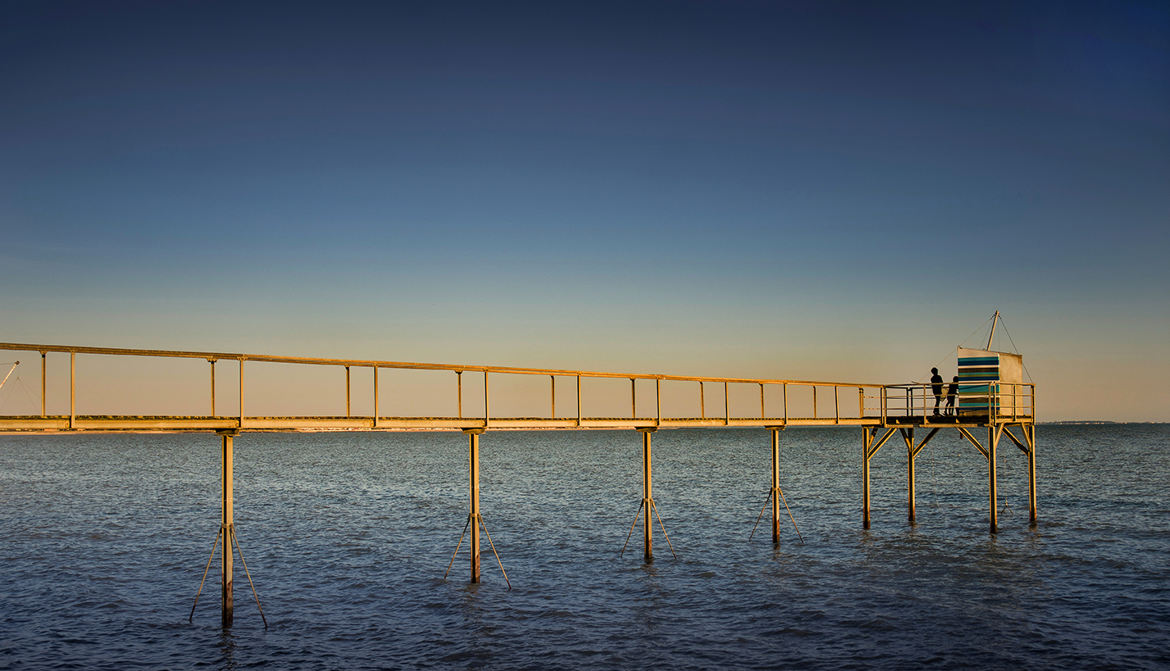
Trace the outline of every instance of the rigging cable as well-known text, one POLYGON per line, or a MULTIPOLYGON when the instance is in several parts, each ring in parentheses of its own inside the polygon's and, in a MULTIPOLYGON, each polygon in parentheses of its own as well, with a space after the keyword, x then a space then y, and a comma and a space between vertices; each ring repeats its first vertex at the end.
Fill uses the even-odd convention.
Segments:
MULTIPOLYGON (((1004 326, 1004 330, 1007 335, 1012 346, 1016 353, 1019 354, 1020 350, 1015 344, 1005 323, 1004 326)), ((1027 368, 1026 364, 1023 364, 1022 359, 1021 361, 1025 374, 1028 376, 1029 382, 1034 383, 1034 380, 1031 375, 1027 368)), ((1001 314, 1001 322, 1003 321, 1003 317, 1001 314)))
POLYGON ((31 392, 27 387, 22 378, 18 376, 16 380, 19 384, 29 402, 30 406, 35 408, 36 402, 31 392))
POLYGON ((3 388, 20 362, 18 360, 13 362, 5 362, 1 365, 9 365, 11 366, 5 375, 0 380, 0 392, 3 388))
MULTIPOLYGON (((948 352, 938 359, 931 367, 937 368, 941 364, 956 351, 955 348, 951 348, 948 352)), ((965 342, 973 335, 981 329, 984 325, 994 317, 990 317, 969 333, 966 337, 959 341, 961 344, 965 342)))

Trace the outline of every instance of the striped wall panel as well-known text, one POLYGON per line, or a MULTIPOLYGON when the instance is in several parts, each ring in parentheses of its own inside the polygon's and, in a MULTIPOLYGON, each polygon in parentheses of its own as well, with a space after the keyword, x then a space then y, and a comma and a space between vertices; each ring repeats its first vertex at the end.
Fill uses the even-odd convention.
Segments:
POLYGON ((999 356, 979 356, 975 357, 959 357, 957 363, 957 373, 959 380, 959 411, 973 414, 982 414, 988 410, 988 399, 989 387, 986 383, 1000 380, 999 356))

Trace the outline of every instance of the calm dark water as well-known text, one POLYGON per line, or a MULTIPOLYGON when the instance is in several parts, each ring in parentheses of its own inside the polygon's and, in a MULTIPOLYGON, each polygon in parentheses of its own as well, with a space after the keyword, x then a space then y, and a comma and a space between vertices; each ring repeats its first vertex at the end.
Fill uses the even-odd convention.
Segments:
POLYGON ((236 440, 236 519, 238 536, 271 627, 265 632, 238 561, 236 626, 224 634, 219 625, 218 582, 214 567, 191 625, 186 619, 218 526, 218 438, 205 435, 0 437, 0 667, 8 669, 243 668, 731 668, 1168 668, 1170 658, 1170 425, 1048 426, 1038 428, 1040 525, 1029 530, 1024 456, 1009 445, 1000 448, 1001 534, 987 534, 986 464, 958 435, 941 436, 918 458, 918 527, 905 522, 905 451, 888 446, 873 462, 873 529, 860 530, 860 430, 790 430, 782 435, 782 484, 806 543, 785 523, 782 547, 774 550, 765 524, 750 543, 748 535, 769 489, 769 436, 762 430, 663 431, 654 436, 655 497, 679 559, 658 538, 656 562, 643 565, 637 532, 624 558, 617 556, 640 500, 640 438, 635 432, 487 433, 482 437, 482 512, 514 586, 509 592, 485 543, 483 584, 469 586, 465 543, 448 582, 441 579, 466 519, 466 439, 461 433, 245 435, 236 440))

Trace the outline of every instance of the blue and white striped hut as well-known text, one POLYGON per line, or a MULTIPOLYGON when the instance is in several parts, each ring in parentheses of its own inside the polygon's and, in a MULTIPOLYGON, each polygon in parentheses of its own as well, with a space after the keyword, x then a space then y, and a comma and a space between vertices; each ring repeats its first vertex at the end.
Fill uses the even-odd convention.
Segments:
POLYGON ((970 349, 959 347, 957 365, 959 384, 959 413, 970 415, 986 415, 993 409, 1001 416, 1010 416, 1023 410, 1028 404, 1024 396, 1022 355, 995 351, 970 349))

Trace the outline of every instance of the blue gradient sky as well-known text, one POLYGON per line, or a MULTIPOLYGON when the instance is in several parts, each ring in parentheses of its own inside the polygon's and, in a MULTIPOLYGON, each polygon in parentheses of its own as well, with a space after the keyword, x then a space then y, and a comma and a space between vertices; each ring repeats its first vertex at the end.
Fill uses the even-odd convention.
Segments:
POLYGON ((923 377, 965 337, 999 308, 1040 390, 1043 418, 1170 419, 1170 270, 1170 4, 1147 4, 641 2, 637 3, 387 3, 53 2, 6 2, 0 10, 0 261, 2 340, 706 374, 899 382, 923 377))

